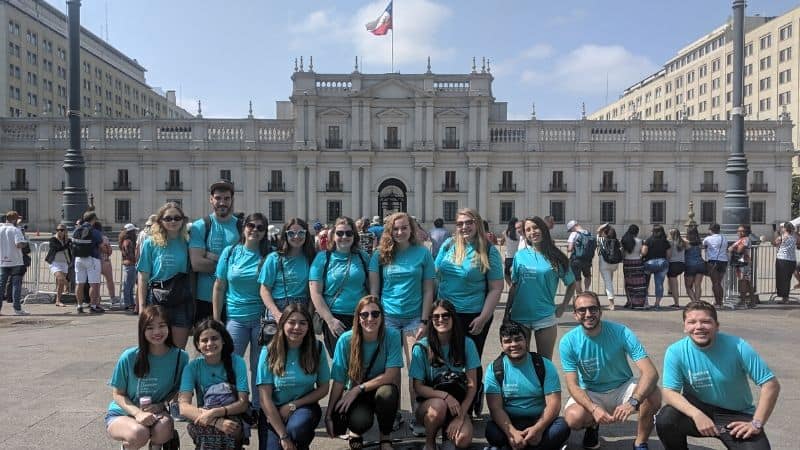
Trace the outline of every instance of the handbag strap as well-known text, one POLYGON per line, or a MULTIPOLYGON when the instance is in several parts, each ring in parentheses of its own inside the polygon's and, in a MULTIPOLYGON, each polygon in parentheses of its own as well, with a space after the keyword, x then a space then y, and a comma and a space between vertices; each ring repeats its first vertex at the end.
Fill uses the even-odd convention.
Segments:
POLYGON ((333 302, 335 302, 341 294, 349 278, 350 272, 350 268, 352 257, 352 252, 348 254, 347 265, 345 269, 345 275, 340 285, 335 293, 333 297, 333 302))
POLYGON ((382 342, 379 341, 376 349, 372 356, 366 371, 365 370, 364 375, 365 379, 368 376, 372 369, 377 358, 377 357, 381 350, 381 346, 382 342))

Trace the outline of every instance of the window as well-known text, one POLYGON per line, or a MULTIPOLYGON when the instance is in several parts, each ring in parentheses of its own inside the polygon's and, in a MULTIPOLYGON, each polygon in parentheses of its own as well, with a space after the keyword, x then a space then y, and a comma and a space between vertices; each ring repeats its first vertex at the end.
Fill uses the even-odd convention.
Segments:
POLYGON ((732 65, 732 53, 728 53, 726 56, 726 65, 728 66, 732 65))
POLYGON ((783 27, 779 30, 779 37, 781 41, 788 39, 792 36, 792 24, 790 24, 783 27))
POLYGON ((706 76, 708 72, 707 64, 706 66, 704 63, 704 65, 700 67, 698 71, 699 73, 699 78, 702 78, 706 76))
POLYGON ((766 99, 761 99, 759 102, 759 111, 762 112, 767 111, 771 109, 771 98, 764 98, 766 99))
POLYGON ((664 183, 664 172, 661 170, 653 171, 651 191, 663 192, 666 191, 666 187, 664 183))
POLYGON ((706 111, 707 107, 707 102, 705 101, 701 101, 698 105, 698 112, 700 112, 701 113, 706 111))
POLYGON ((331 223, 335 222, 337 218, 342 216, 342 200, 328 200, 326 209, 327 213, 327 222, 331 223))
POLYGON ((712 201, 701 201, 700 210, 701 208, 701 223, 708 224, 716 222, 716 201, 710 200, 712 201))
POLYGON ((500 186, 500 192, 516 192, 516 187, 513 181, 513 171, 502 171, 502 182, 500 186))
POLYGON ((752 83, 750 83, 745 85, 744 86, 743 93, 744 97, 746 97, 752 95, 752 83))
POLYGON ((284 222, 284 200, 271 200, 269 203, 269 218, 270 222, 284 222))
POLYGON ((712 60, 712 72, 716 72, 720 70, 721 66, 721 62, 719 58, 712 60))
POLYGON ((115 223, 127 223, 131 221, 131 201, 128 199, 115 199, 115 223))
POLYGON ((268 192, 285 192, 285 185, 282 179, 282 170, 271 170, 270 176, 270 180, 268 183, 268 192))
POLYGON ((762 78, 759 83, 759 90, 762 91, 769 89, 770 89, 771 85, 771 77, 765 77, 767 78, 762 78))
POLYGON ((565 223, 565 201, 550 201, 550 214, 553 218, 555 223, 560 224, 565 223))
POLYGON ((787 91, 778 95, 778 105, 781 106, 787 105, 791 103, 791 91, 787 91))
POLYGON ((459 143, 457 137, 457 127, 445 127, 445 132, 443 141, 442 148, 449 149, 455 149, 459 148, 459 143))
POLYGON ((386 139, 384 144, 384 148, 391 149, 399 149, 401 145, 398 132, 398 127, 394 126, 386 127, 386 139))
POLYGON ((762 224, 766 223, 766 201, 754 201, 750 203, 751 211, 751 223, 758 224, 762 224))
POLYGON ((792 56, 792 49, 791 47, 783 49, 779 53, 779 62, 783 62, 791 60, 792 56))
POLYGON ((615 220, 616 212, 615 201, 602 201, 600 207, 601 205, 601 222, 613 223, 617 222, 615 220))
POLYGON ((340 127, 332 125, 328 127, 328 136, 326 140, 326 148, 337 149, 342 148, 342 141, 340 133, 340 127))
POLYGON ((692 83, 695 79, 695 72, 693 71, 691 71, 687 73, 686 80, 687 84, 690 83, 692 83))
POLYGON ((129 181, 129 174, 127 169, 117 169, 117 179, 114 185, 114 190, 129 190, 131 189, 129 181))
MULTIPOLYGON (((791 81, 791 69, 787 69, 780 72, 779 73, 779 84, 783 84, 787 83, 791 81)), ((34 80, 35 82, 35 78, 34 76, 34 80)))
POLYGON ((683 85, 683 76, 679 76, 675 78, 675 85, 676 89, 680 89, 683 85))
POLYGON ((732 72, 728 72, 726 75, 726 82, 727 84, 731 84, 732 82, 732 72))
POLYGON ((726 94, 726 103, 731 103, 732 101, 732 93, 731 91, 727 91, 726 94))
POLYGON ((445 171, 445 181, 443 187, 443 192, 458 192, 459 188, 456 179, 456 171, 445 171))
POLYGON ((514 201, 500 201, 500 221, 504 223, 509 222, 514 215, 514 201))
POLYGON ((753 44, 754 43, 750 42, 746 44, 745 43, 744 51, 744 55, 745 57, 750 56, 753 54, 753 44))
POLYGON ((686 97, 687 101, 693 99, 695 95, 695 90, 693 89, 689 89, 686 93, 686 97))
POLYGON ((766 35, 761 37, 760 40, 760 50, 768 49, 771 45, 771 36, 772 35, 768 34, 766 35))
POLYGON ((771 56, 766 56, 768 57, 761 58, 759 62, 759 66, 762 71, 767 69, 771 67, 771 56))
POLYGON ((699 86, 699 95, 703 95, 707 93, 707 83, 704 83, 699 86))
POLYGON ((665 93, 670 93, 672 90, 672 84, 671 82, 667 82, 665 86, 665 93))
POLYGON ((752 75, 753 69, 753 65, 752 63, 744 66, 743 74, 745 77, 750 76, 752 75))
POLYGON ((550 188, 550 192, 566 192, 566 186, 564 180, 563 171, 552 171, 552 178, 550 188))
POLYGON ((220 175, 220 180, 225 180, 231 182, 232 182, 231 171, 232 170, 227 169, 223 169, 219 171, 220 175))
POLYGON ((614 182, 614 171, 603 171, 602 174, 601 187, 601 191, 606 192, 612 192, 616 191, 616 186, 614 182))
POLYGON ((180 170, 176 169, 170 169, 169 171, 168 180, 166 184, 167 186, 167 190, 182 190, 182 184, 180 176, 180 170))
POLYGON ((720 78, 718 77, 712 79, 711 86, 712 91, 715 90, 717 90, 720 86, 720 78))
POLYGON ((666 222, 666 201, 662 200, 657 201, 651 201, 650 208, 650 223, 655 224, 662 224, 666 222))
POLYGON ((28 198, 13 198, 12 201, 12 210, 18 212, 20 216, 30 221, 31 219, 28 213, 28 198))
POLYGON ((343 186, 341 182, 340 171, 328 171, 328 182, 326 186, 326 192, 343 192, 343 186))
POLYGON ((454 222, 456 218, 456 213, 458 209, 458 201, 447 200, 443 202, 443 219, 448 222, 454 222))

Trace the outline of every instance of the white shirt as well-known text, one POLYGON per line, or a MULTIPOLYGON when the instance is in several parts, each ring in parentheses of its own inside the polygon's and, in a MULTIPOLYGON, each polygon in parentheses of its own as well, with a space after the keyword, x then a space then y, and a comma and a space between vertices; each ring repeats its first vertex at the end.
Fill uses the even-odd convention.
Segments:
POLYGON ((719 261, 726 262, 728 261, 727 248, 727 240, 722 234, 718 233, 706 237, 703 241, 703 245, 706 249, 706 258, 710 261, 719 261))
POLYGON ((5 223, 0 226, 0 267, 8 267, 23 266, 23 261, 21 249, 17 247, 18 243, 26 242, 24 234, 14 224, 5 223))

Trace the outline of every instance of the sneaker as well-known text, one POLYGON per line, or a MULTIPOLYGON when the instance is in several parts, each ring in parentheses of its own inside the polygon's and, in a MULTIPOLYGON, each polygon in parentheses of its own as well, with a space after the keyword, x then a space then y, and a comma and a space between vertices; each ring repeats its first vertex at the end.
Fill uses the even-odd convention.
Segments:
POLYGON ((393 424, 392 431, 398 431, 401 427, 401 426, 404 422, 404 420, 400 412, 398 411, 395 416, 394 422, 393 424))
POLYGON ((105 309, 98 305, 91 305, 89 308, 89 312, 92 313, 98 314, 103 313, 105 313, 105 309))
POLYGON ((84 309, 83 304, 78 304, 77 309, 77 313, 80 314, 84 314, 84 309))
POLYGON ((633 449, 636 450, 649 450, 648 443, 645 442, 645 443, 638 444, 638 445, 634 443, 633 449))
POLYGON ((30 313, 22 309, 18 309, 20 310, 14 310, 14 315, 21 316, 25 316, 30 315, 30 313))
POLYGON ((582 446, 586 449, 596 449, 600 447, 599 438, 599 425, 595 425, 594 427, 588 427, 585 429, 582 446))
POLYGON ((420 437, 425 436, 426 433, 425 428, 422 424, 417 423, 416 419, 413 419, 408 425, 408 426, 412 433, 415 437, 420 437))

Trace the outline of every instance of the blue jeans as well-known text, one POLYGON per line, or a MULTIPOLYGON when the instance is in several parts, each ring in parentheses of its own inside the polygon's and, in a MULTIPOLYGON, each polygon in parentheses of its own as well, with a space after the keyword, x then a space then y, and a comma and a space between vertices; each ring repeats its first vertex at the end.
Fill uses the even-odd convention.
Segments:
POLYGON ((137 278, 137 271, 135 265, 123 265, 122 295, 123 302, 123 306, 127 307, 135 305, 134 296, 134 291, 137 278))
MULTIPOLYGON (((569 437, 571 431, 563 417, 557 417, 545 430, 538 445, 525 447, 528 449, 534 450, 557 450, 562 447, 569 437)), ((489 420, 485 428, 485 436, 490 446, 501 448, 501 447, 510 448, 507 435, 498 427, 494 421, 489 420)), ((529 427, 536 423, 539 417, 510 417, 512 425, 519 430, 529 427)))
POLYGON ((258 340, 260 333, 260 318, 248 321, 239 321, 235 319, 228 319, 226 327, 233 340, 234 348, 234 353, 243 357, 249 345, 250 349, 251 394, 251 401, 253 408, 258 409, 260 402, 256 383, 257 369, 261 348, 258 344, 258 340))
MULTIPOLYGON (((11 267, 4 267, 0 268, 0 292, 4 297, 9 280, 11 284, 11 295, 13 302, 13 308, 17 311, 21 310, 21 292, 23 275, 25 267, 23 266, 15 266, 11 267)), ((2 301, 0 301, 0 309, 2 306, 2 301)))
MULTIPOLYGON (((308 450, 315 435, 315 429, 320 420, 322 414, 320 406, 316 403, 315 404, 300 406, 289 417, 285 425, 289 438, 295 445, 298 450, 308 450)), ((282 450, 279 437, 271 425, 267 424, 265 419, 258 422, 260 429, 263 422, 266 431, 266 438, 262 440, 262 432, 259 433, 259 450, 282 450)))
POLYGON ((664 286, 663 286, 669 266, 668 261, 664 258, 656 258, 644 262, 644 267, 645 271, 648 275, 652 274, 654 278, 655 290, 655 295, 657 299, 662 299, 664 292, 664 286))

